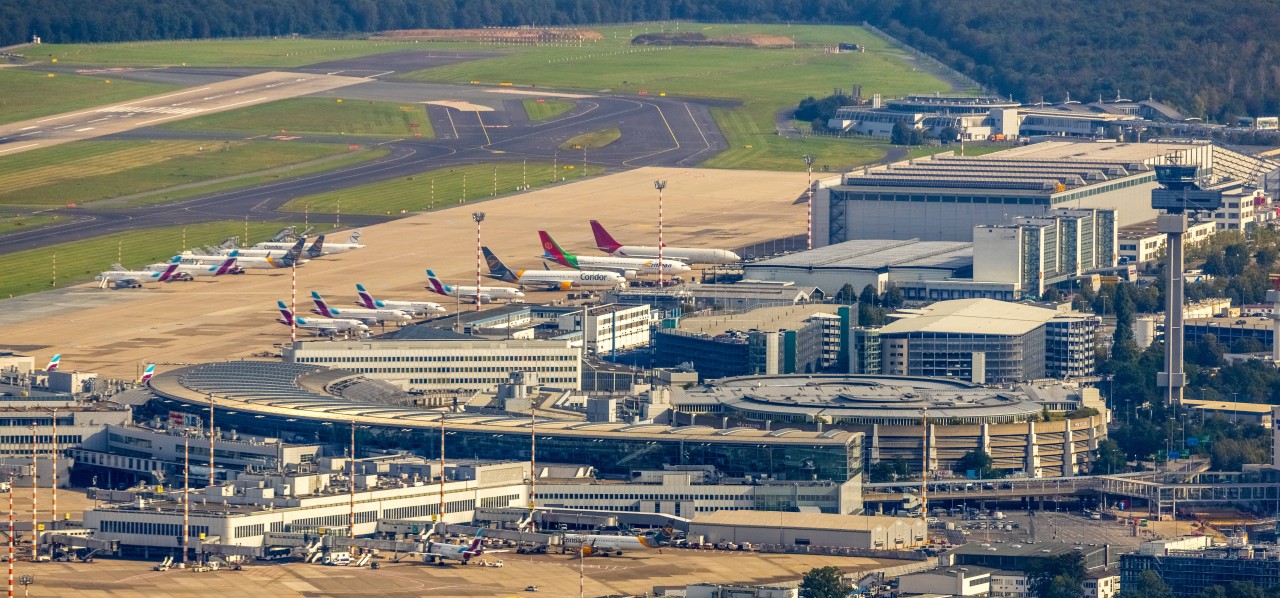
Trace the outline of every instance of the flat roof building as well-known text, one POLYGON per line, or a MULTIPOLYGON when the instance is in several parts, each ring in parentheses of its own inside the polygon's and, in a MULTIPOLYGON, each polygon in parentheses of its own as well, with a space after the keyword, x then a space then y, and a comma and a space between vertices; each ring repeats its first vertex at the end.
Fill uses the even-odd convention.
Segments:
POLYGON ((791 281, 800 286, 821 288, 827 295, 835 295, 846 284, 852 285, 856 295, 868 284, 882 293, 890 282, 971 278, 974 265, 973 243, 969 242, 922 241, 914 238, 897 240, 881 238, 863 238, 814 249, 743 265, 746 277, 763 280, 791 281))
POLYGON ((759 545, 845 547, 852 548, 890 550, 915 548, 927 542, 926 524, 922 519, 859 515, 771 511, 767 512, 722 510, 696 515, 690 523, 689 536, 704 536, 707 542, 749 543, 759 545))

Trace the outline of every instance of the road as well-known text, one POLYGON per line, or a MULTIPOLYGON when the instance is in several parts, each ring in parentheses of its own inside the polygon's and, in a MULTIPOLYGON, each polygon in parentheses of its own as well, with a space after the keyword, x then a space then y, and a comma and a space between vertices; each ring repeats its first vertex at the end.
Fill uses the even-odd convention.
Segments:
MULTIPOLYGON (((275 210, 292 199, 421 173, 428 170, 485 162, 534 160, 579 165, 584 163, 619 170, 648 166, 693 166, 728 147, 706 105, 675 98, 595 96, 578 97, 574 110, 551 120, 533 122, 525 118, 522 99, 555 94, 538 90, 409 83, 368 78, 365 82, 321 91, 310 95, 361 100, 412 102, 444 101, 450 106, 432 104, 426 107, 438 137, 434 139, 412 138, 393 140, 314 136, 305 140, 388 146, 390 154, 383 159, 313 175, 202 196, 161 206, 116 210, 69 208, 53 210, 66 220, 65 224, 0 235, 0 254, 31 249, 122 231, 216 220, 280 220, 296 216, 276 214, 275 210), (619 140, 598 150, 559 150, 560 145, 577 135, 617 127, 623 134, 619 140)), ((190 138, 194 135, 145 127, 116 132, 108 138, 139 139, 190 138)), ((171 79, 190 81, 201 75, 197 68, 172 72, 171 79)), ((386 218, 344 216, 344 224, 359 225, 380 221, 386 218)), ((244 135, 208 133, 195 136, 201 139, 243 139, 244 135)), ((140 71, 147 80, 165 80, 161 71, 140 71)), ((243 76, 248 71, 219 69, 216 76, 243 76)), ((359 74, 371 74, 363 60, 347 66, 360 67, 359 74)), ((338 63, 328 63, 333 71, 356 72, 338 63)))

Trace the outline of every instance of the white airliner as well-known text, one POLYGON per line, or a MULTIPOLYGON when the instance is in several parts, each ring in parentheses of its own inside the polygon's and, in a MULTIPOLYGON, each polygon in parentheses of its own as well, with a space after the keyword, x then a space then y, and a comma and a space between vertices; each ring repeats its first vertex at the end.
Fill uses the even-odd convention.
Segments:
POLYGON ((370 309, 379 308, 405 311, 413 315, 425 315, 431 313, 439 313, 447 311, 444 307, 434 302, 399 301, 395 300, 377 300, 358 282, 356 287, 358 294, 356 305, 370 309))
MULTIPOLYGON (((294 259, 300 259, 304 250, 305 239, 301 239, 296 242, 277 249, 250 248, 246 249, 234 248, 218 248, 212 256, 217 257, 234 255, 241 258, 251 257, 264 258, 283 259, 289 256, 294 256, 294 259)), ((314 250, 318 245, 314 243, 307 251, 309 257, 320 257, 320 253, 314 250)), ((183 257, 193 257, 197 255, 190 252, 184 252, 183 257)))
POLYGON ((544 231, 538 231, 545 254, 544 258, 551 259, 564 266, 576 269, 606 270, 617 272, 629 279, 637 276, 662 274, 668 276, 689 272, 691 268, 683 262, 666 259, 661 260, 640 258, 576 256, 565 251, 544 231))
POLYGON ((146 270, 134 271, 127 270, 119 264, 113 264, 111 270, 100 273, 95 279, 99 284, 100 289, 112 286, 119 288, 140 288, 142 284, 149 283, 171 281, 180 264, 175 261, 170 263, 164 271, 150 271, 146 270))
POLYGON ((410 313, 400 310, 391 309, 341 308, 330 307, 318 292, 312 291, 311 298, 317 309, 312 311, 326 318, 342 318, 358 320, 367 324, 384 324, 388 322, 411 322, 413 318, 410 313))
MULTIPOLYGON (((352 319, 310 318, 296 317, 296 323, 297 328, 308 330, 323 335, 332 337, 338 334, 347 334, 353 332, 360 334, 368 332, 368 326, 358 320, 352 319)), ((295 317, 283 301, 277 301, 278 308, 283 317, 277 321, 287 326, 293 326, 295 322, 295 317)))
MULTIPOLYGON (((669 258, 692 264, 730 264, 740 262, 741 258, 734 252, 721 249, 689 248, 671 247, 663 244, 661 253, 664 260, 669 258)), ((591 220, 590 222, 598 249, 614 256, 640 258, 657 258, 659 254, 657 246, 622 245, 615 240, 597 220, 591 220)))
POLYGON ((524 293, 517 288, 489 286, 456 286, 445 284, 437 278, 433 271, 427 269, 428 283, 427 289, 438 294, 483 303, 489 303, 496 300, 510 300, 524 297, 524 293))
MULTIPOLYGON (((221 259, 217 264, 209 265, 186 264, 179 255, 174 257, 179 261, 178 267, 171 277, 175 279, 191 280, 197 277, 208 276, 218 276, 234 272, 237 262, 237 257, 231 256, 221 259)), ((164 271, 171 266, 172 262, 147 265, 144 269, 150 271, 164 271)))
MULTIPOLYGON (((467 545, 457 545, 444 543, 428 542, 426 550, 422 555, 425 562, 433 562, 443 565, 445 560, 451 560, 458 561, 465 565, 473 558, 480 556, 487 553, 482 544, 483 529, 476 532, 471 543, 467 545)), ((507 552, 502 550, 488 552, 507 552)))
POLYGON ((575 548, 582 551, 583 555, 587 556, 596 555, 607 556, 611 554, 621 556, 624 550, 645 550, 659 547, 657 543, 643 536, 623 536, 580 534, 565 534, 563 540, 566 548, 575 548))
MULTIPOLYGON (((249 269, 270 269, 287 268, 294 264, 295 260, 290 256, 293 254, 285 254, 278 257, 244 257, 234 251, 227 255, 210 256, 190 255, 185 254, 181 256, 181 263, 185 265, 210 265, 221 264, 228 256, 236 259, 235 266, 227 273, 237 274, 249 269)), ((297 265, 304 265, 308 260, 296 260, 297 265)))
MULTIPOLYGON (((352 232, 348 243, 336 243, 326 242, 323 235, 317 238, 316 242, 308 250, 310 257, 339 253, 365 247, 359 243, 360 231, 352 232), (314 248, 315 255, 310 255, 314 248)), ((264 250, 272 250, 289 249, 293 244, 286 242, 263 242, 254 245, 251 249, 264 250)))
POLYGON ((568 290, 576 288, 615 288, 625 286, 627 281, 620 273, 609 271, 559 270, 527 270, 513 271, 506 267, 487 247, 482 247, 491 276, 504 282, 517 284, 522 288, 529 286, 540 286, 552 290, 568 290))

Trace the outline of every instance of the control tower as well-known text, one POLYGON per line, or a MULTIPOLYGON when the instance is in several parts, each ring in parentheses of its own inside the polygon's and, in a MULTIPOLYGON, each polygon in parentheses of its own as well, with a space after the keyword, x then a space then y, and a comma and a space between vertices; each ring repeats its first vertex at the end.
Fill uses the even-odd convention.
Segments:
POLYGON ((1188 213, 1218 210, 1222 205, 1221 192, 1202 189, 1198 175, 1198 165, 1178 164, 1176 158, 1171 156, 1169 164, 1155 166, 1156 178, 1161 187, 1152 191, 1152 208, 1164 211, 1157 217, 1157 231, 1166 234, 1166 246, 1168 254, 1168 281, 1165 316, 1165 369, 1157 375, 1157 385, 1166 388, 1166 406, 1180 406, 1186 381, 1184 367, 1184 306, 1185 302, 1184 281, 1184 236, 1188 227, 1188 213))

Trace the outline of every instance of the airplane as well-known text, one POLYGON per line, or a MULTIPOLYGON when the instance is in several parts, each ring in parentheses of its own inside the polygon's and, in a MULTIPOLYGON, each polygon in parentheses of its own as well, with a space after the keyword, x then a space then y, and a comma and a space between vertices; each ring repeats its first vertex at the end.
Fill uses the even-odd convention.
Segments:
POLYGON ((301 265, 307 263, 307 260, 295 260, 292 253, 288 253, 280 257, 246 257, 239 255, 235 250, 226 256, 213 256, 185 255, 181 256, 181 263, 185 265, 204 265, 221 264, 224 257, 234 257, 236 261, 234 266, 226 273, 233 274, 243 274, 246 270, 255 269, 270 269, 287 268, 293 265, 301 265))
POLYGON ((412 320, 412 315, 404 311, 392 309, 371 309, 365 308, 343 309, 329 307, 327 303, 318 292, 312 291, 311 298, 316 307, 313 312, 327 318, 345 318, 358 320, 367 324, 384 324, 388 322, 407 322, 412 320))
POLYGON ((292 326, 296 323, 297 328, 314 331, 318 335, 322 334, 333 337, 340 333, 346 334, 352 332, 363 333, 368 331, 368 326, 359 320, 351 319, 313 318, 295 317, 283 301, 277 301, 278 308, 283 317, 277 321, 287 326, 292 326))
MULTIPOLYGON (((229 256, 234 253, 237 257, 270 257, 280 255, 283 250, 284 255, 292 255, 295 259, 299 259, 305 245, 305 239, 300 239, 296 242, 283 247, 274 249, 254 248, 243 249, 235 248, 219 248, 211 255, 216 256, 229 256)), ((196 254, 189 252, 184 252, 183 257, 190 257, 196 254)))
POLYGON ((156 364, 152 363, 147 365, 137 383, 140 384, 144 384, 148 382, 154 375, 155 371, 155 365, 156 364))
POLYGON ((51 359, 49 363, 45 368, 45 372, 49 372, 56 371, 60 363, 61 354, 55 354, 51 359))
MULTIPOLYGON (((183 263, 182 256, 174 256, 179 262, 178 268, 173 274, 173 279, 190 280, 202 276, 217 276, 234 272, 238 258, 234 256, 228 256, 215 265, 196 265, 183 263)), ((152 264, 144 268, 150 271, 161 271, 167 269, 173 262, 152 264)))
POLYGON ((663 259, 660 263, 655 259, 612 257, 576 256, 565 251, 544 231, 538 231, 545 254, 544 258, 551 259, 564 266, 576 269, 586 268, 619 272, 626 278, 631 279, 639 275, 656 275, 660 272, 668 276, 688 272, 692 269, 682 261, 663 259))
MULTIPOLYGON (((360 230, 355 230, 351 235, 348 243, 325 243, 323 235, 317 238, 317 240, 312 246, 316 253, 310 257, 317 257, 330 254, 339 253, 364 247, 364 245, 359 243, 360 235, 360 230)), ((260 250, 265 249, 276 250, 289 248, 291 245, 285 242, 264 242, 253 245, 252 249, 260 250)), ((311 249, 308 249, 308 253, 311 254, 311 249)))
POLYGON ((430 302, 400 301, 392 300, 377 300, 358 282, 356 287, 358 294, 356 305, 370 309, 377 308, 401 310, 414 315, 425 315, 433 312, 437 313, 448 311, 438 303, 430 302))
POLYGON ((116 264, 112 265, 112 269, 101 273, 94 279, 99 282, 99 287, 106 289, 109 285, 118 288, 141 288, 143 283, 164 282, 172 280, 180 265, 177 261, 171 261, 168 267, 162 271, 151 271, 147 270, 135 271, 125 270, 123 266, 116 264))
POLYGON ((524 297, 524 293, 518 289, 510 287, 484 286, 454 286, 443 283, 436 276, 432 270, 427 269, 429 284, 426 288, 431 291, 441 295, 455 297, 483 303, 489 303, 498 299, 510 300, 524 297))
MULTIPOLYGON (((467 565, 470 559, 483 555, 487 552, 482 545, 482 538, 484 530, 480 529, 474 534, 472 542, 468 545, 457 545, 445 543, 428 542, 426 550, 423 554, 424 561, 431 562, 434 558, 435 564, 443 565, 445 560, 451 560, 460 561, 462 565, 467 565)), ((488 552, 508 552, 503 550, 488 552)))
POLYGON ((594 555, 607 556, 611 554, 621 556, 624 550, 641 550, 658 548, 657 542, 646 537, 638 535, 634 536, 582 534, 565 534, 563 538, 565 548, 577 546, 584 556, 590 556, 594 555))
POLYGON ((591 271, 571 270, 567 271, 539 270, 525 270, 513 271, 506 267, 488 247, 481 247, 492 277, 505 282, 518 284, 522 288, 532 285, 544 286, 549 290, 559 290, 566 291, 574 288, 601 287, 614 288, 627 285, 623 275, 610 271, 591 271))
MULTIPOLYGON (((255 251, 268 250, 274 252, 284 250, 293 251, 295 248, 301 250, 301 246, 305 244, 305 238, 300 238, 296 242, 265 242, 256 244, 251 248, 238 250, 242 253, 246 251, 255 251)), ((329 253, 325 244, 325 235, 319 235, 304 251, 309 258, 318 258, 329 253)))
MULTIPOLYGON (((719 249, 688 248, 672 247, 663 245, 661 254, 664 260, 669 258, 687 263, 706 264, 728 264, 740 262, 741 258, 735 252, 719 249)), ((592 228, 597 248, 609 254, 623 257, 646 258, 658 258, 658 247, 652 246, 644 246, 622 245, 615 240, 597 220, 591 220, 590 224, 592 228)))

